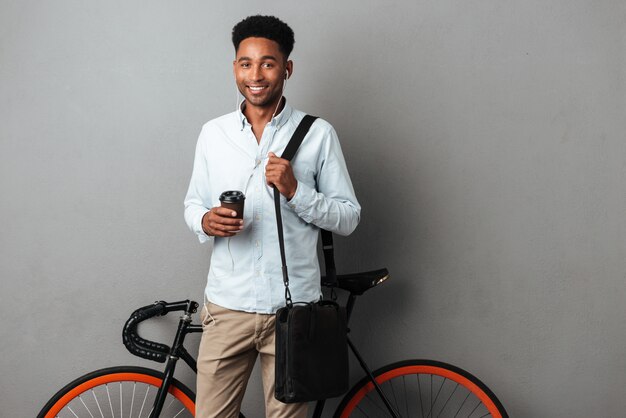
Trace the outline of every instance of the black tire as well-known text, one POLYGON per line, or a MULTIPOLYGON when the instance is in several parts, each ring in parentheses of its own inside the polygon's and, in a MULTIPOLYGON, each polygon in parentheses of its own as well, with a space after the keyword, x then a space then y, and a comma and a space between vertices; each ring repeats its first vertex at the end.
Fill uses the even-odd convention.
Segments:
MULTIPOLYGON (((91 415, 100 416, 109 413, 110 416, 115 416, 113 411, 124 410, 141 412, 142 416, 148 416, 157 388, 163 380, 163 373, 147 368, 127 366, 120 366, 103 369, 92 372, 78 378, 64 387, 50 399, 36 418, 69 417, 91 418, 91 415), (132 396, 131 400, 123 394, 132 390, 132 396), (141 387, 137 391, 137 383, 141 387)), ((195 394, 187 387, 174 378, 164 408, 166 414, 166 406, 177 408, 176 414, 183 410, 178 417, 192 417, 195 409, 195 394)))
MULTIPOLYGON (((131 412, 141 414, 141 417, 148 417, 156 392, 163 379, 163 373, 148 368, 128 366, 101 369, 82 376, 67 385, 52 397, 37 416, 37 418, 71 417, 88 418, 92 416, 112 416, 117 417, 117 411, 127 413, 131 412), (132 393, 131 400, 123 393, 132 393)), ((161 416, 182 418, 195 416, 195 393, 178 380, 173 379, 161 416)), ((245 417, 240 413, 240 418, 245 417)))
MULTIPOLYGON (((373 372, 375 379, 400 417, 439 417, 474 418, 482 417, 509 418, 506 410, 493 392, 475 376, 457 367, 441 362, 426 360, 407 360, 385 366, 373 372)), ((334 418, 383 417, 391 416, 369 378, 365 377, 354 386, 345 396, 335 412, 334 418)))

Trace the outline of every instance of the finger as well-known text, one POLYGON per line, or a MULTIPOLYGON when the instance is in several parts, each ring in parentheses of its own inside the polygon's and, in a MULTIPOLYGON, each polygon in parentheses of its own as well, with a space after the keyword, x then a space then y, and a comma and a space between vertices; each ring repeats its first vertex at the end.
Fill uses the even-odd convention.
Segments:
POLYGON ((230 232, 237 232, 241 230, 243 226, 239 225, 230 225, 222 224, 215 222, 210 224, 210 228, 217 231, 230 232))
POLYGON ((223 217, 216 215, 210 215, 209 218, 209 222, 212 223, 221 225, 238 226, 243 224, 243 220, 237 218, 223 217))
POLYGON ((275 174, 282 175, 280 174, 285 173, 288 171, 288 167, 284 165, 276 164, 276 165, 269 166, 271 165, 266 166, 266 174, 275 174))
POLYGON ((289 161, 285 159, 277 157, 275 154, 270 152, 268 155, 268 164, 279 164, 284 165, 289 163, 289 161))
POLYGON ((266 171, 266 180, 269 182, 276 182, 276 181, 280 182, 281 178, 281 172, 278 170, 268 170, 270 171, 266 171))
POLYGON ((269 166, 269 164, 266 168, 266 176, 275 174, 280 171, 280 166, 269 166))
POLYGON ((218 206, 212 208, 211 211, 214 214, 216 214, 222 217, 234 217, 237 215, 235 210, 234 212, 234 210, 223 207, 218 206))
POLYGON ((275 183, 282 183, 286 181, 289 181, 290 176, 286 169, 276 169, 275 170, 271 170, 266 172, 265 175, 267 181, 275 183))
POLYGON ((267 180, 267 183, 269 186, 278 188, 280 191, 283 187, 283 183, 281 179, 279 178, 269 178, 271 179, 267 180))
POLYGON ((268 160, 268 164, 267 162, 266 167, 278 165, 280 164, 281 159, 280 159, 276 157, 271 157, 268 160))
POLYGON ((231 237, 236 235, 235 233, 227 232, 216 230, 212 230, 212 231, 211 235, 219 237, 231 237))
POLYGON ((239 231, 226 231, 222 230, 220 225, 212 222, 206 222, 206 227, 204 227, 205 231, 207 231, 208 235, 215 236, 223 237, 232 236, 239 231))

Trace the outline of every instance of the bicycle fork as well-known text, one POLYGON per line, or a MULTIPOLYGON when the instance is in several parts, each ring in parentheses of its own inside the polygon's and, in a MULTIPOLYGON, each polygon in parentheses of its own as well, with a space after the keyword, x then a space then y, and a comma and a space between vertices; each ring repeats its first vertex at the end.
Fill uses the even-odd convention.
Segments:
POLYGON ((161 386, 158 390, 153 408, 149 418, 155 418, 159 417, 163 407, 171 382, 172 377, 175 369, 177 358, 169 354, 166 368, 166 372, 161 386))
POLYGON ((201 332, 203 328, 199 325, 191 325, 192 320, 189 312, 194 312, 198 305, 192 306, 191 302, 187 301, 188 305, 184 313, 180 318, 179 324, 173 344, 167 357, 167 364, 164 373, 164 377, 160 388, 158 389, 152 411, 148 418, 158 418, 161 412, 171 384, 173 377, 177 361, 181 358, 187 363, 194 372, 197 372, 197 366, 196 362, 187 351, 183 345, 184 340, 187 333, 201 332))

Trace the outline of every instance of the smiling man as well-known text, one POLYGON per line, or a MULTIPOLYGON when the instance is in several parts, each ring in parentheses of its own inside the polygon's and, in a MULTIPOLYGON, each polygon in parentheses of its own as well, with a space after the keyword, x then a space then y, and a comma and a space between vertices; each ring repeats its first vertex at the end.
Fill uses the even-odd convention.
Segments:
POLYGON ((292 162, 279 158, 305 113, 291 107, 283 96, 286 80, 293 75, 293 62, 288 59, 294 44, 294 34, 289 26, 273 16, 250 16, 233 27, 232 38, 236 53, 233 69, 237 87, 244 99, 236 111, 208 122, 203 127, 198 140, 191 180, 185 200, 185 221, 201 242, 214 241, 201 319, 204 330, 199 348, 196 417, 237 417, 248 380, 256 359, 260 357, 267 418, 307 417, 307 404, 283 404, 274 398, 275 312, 285 304, 282 274, 273 198, 273 186, 280 190, 287 262, 290 270, 290 289, 294 302, 311 302, 319 299, 321 294, 317 246, 320 228, 342 235, 348 235, 356 228, 360 217, 360 207, 355 196, 336 133, 328 122, 317 118, 292 162), (219 195, 228 190, 242 190, 246 196, 243 219, 234 211, 220 206, 219 195))

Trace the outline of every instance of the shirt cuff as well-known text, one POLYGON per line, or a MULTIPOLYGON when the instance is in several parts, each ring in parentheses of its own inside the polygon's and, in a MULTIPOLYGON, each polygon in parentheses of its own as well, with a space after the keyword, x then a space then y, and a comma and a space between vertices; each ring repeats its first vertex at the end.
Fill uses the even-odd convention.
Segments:
POLYGON ((298 216, 308 223, 312 223, 313 219, 310 213, 310 210, 316 198, 317 194, 315 189, 300 181, 298 181, 296 191, 291 200, 287 201, 287 206, 294 210, 298 216))
POLYGON ((198 237, 200 243, 204 243, 208 241, 210 241, 215 237, 207 235, 204 231, 202 227, 202 220, 205 214, 209 212, 210 211, 206 211, 206 212, 201 213, 195 223, 195 231, 198 237))

